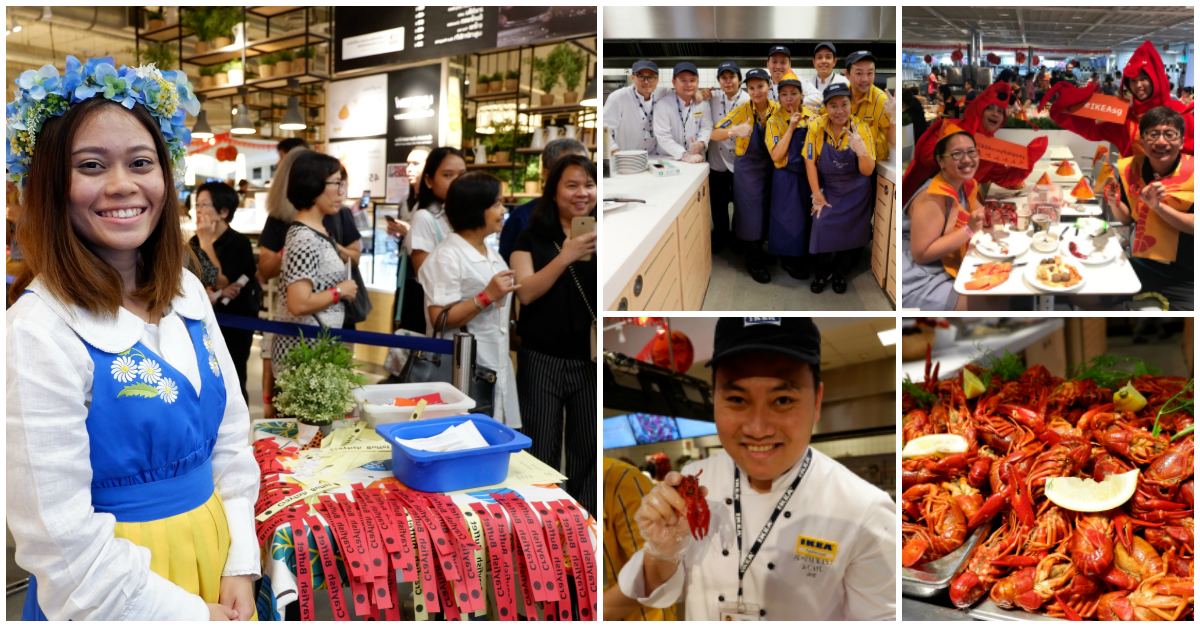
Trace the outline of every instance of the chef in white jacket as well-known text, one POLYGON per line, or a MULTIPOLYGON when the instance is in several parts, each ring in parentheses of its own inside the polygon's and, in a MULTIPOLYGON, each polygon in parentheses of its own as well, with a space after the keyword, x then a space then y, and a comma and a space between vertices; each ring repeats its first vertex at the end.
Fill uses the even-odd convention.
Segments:
POLYGON ((659 153, 672 159, 692 163, 703 163, 713 125, 709 110, 697 97, 699 88, 698 70, 692 62, 681 62, 675 66, 672 81, 675 93, 659 99, 655 106, 654 131, 659 153))
POLYGON ((654 133, 654 106, 657 101, 670 93, 670 88, 657 86, 659 73, 657 65, 650 60, 639 60, 633 64, 631 78, 633 84, 619 89, 610 94, 604 104, 604 126, 608 130, 610 154, 619 150, 646 150, 649 155, 659 154, 654 133))
MULTIPOLYGON (((733 186, 736 139, 731 137, 721 141, 710 141, 708 151, 708 162, 710 166, 711 211, 712 225, 711 245, 713 254, 720 252, 731 240, 729 204, 734 201, 733 186)), ((717 73, 720 90, 712 90, 711 97, 704 100, 703 105, 708 108, 707 113, 715 126, 732 111, 750 99, 748 94, 740 88, 742 74, 738 65, 732 61, 725 61, 718 66, 717 73)))
POLYGON ((719 319, 714 337, 714 415, 723 453, 685 466, 682 473, 697 476, 711 514, 707 535, 695 541, 689 531, 685 502, 677 490, 684 475, 672 473, 644 498, 635 518, 644 539, 643 550, 636 552, 619 574, 620 591, 648 607, 666 607, 683 600, 689 620, 896 620, 896 506, 886 494, 808 444, 819 416, 823 389, 819 379, 820 333, 810 318, 749 317, 719 319))
POLYGON ((805 83, 803 89, 804 97, 803 106, 818 115, 824 113, 822 96, 825 89, 831 85, 840 83, 849 84, 848 80, 843 74, 834 74, 834 68, 837 62, 836 48, 832 42, 821 42, 814 48, 813 63, 818 75, 802 79, 805 83))

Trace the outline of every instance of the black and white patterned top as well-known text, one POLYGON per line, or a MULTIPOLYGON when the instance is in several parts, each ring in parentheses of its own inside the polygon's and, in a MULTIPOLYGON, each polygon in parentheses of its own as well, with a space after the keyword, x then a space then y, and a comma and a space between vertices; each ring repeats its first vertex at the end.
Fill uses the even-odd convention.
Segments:
MULTIPOLYGON (((344 320, 344 303, 338 302, 317 313, 296 317, 287 310, 287 286, 297 281, 307 279, 311 281, 315 292, 326 290, 347 279, 346 267, 331 241, 318 232, 299 222, 293 222, 288 230, 283 251, 279 303, 276 320, 311 325, 321 325, 331 328, 342 328, 344 320)), ((279 373, 280 360, 289 350, 301 341, 298 337, 280 335, 275 337, 272 353, 275 369, 279 373)))

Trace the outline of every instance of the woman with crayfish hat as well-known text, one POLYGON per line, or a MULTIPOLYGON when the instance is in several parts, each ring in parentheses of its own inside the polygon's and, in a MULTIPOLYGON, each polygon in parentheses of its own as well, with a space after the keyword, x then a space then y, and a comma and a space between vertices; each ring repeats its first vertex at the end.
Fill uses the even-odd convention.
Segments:
MULTIPOLYGON (((934 148, 943 136, 942 125, 951 124, 975 135, 981 134, 990 138, 1005 125, 1007 118, 1006 110, 1014 97, 1010 83, 1001 81, 990 86, 968 104, 961 119, 947 119, 935 121, 914 147, 913 159, 904 175, 901 200, 904 205, 909 202, 923 183, 938 173, 937 156, 934 148)), ((1027 146, 1028 169, 1018 168, 980 159, 973 178, 979 183, 992 183, 1011 189, 1020 188, 1048 147, 1047 137, 1038 137, 1027 146)))
POLYGON ((1116 145, 1122 158, 1143 153, 1138 131, 1140 120, 1145 113, 1158 106, 1166 106, 1182 114, 1186 123, 1182 152, 1193 156, 1194 121, 1191 107, 1171 98, 1167 74, 1161 59, 1152 43, 1146 40, 1131 56, 1122 73, 1121 91, 1131 93, 1132 99, 1125 123, 1101 122, 1067 113, 1067 108, 1087 101, 1096 90, 1096 86, 1078 88, 1066 83, 1058 83, 1047 92, 1039 104, 1039 110, 1043 109, 1052 98, 1057 97, 1049 113, 1051 119, 1063 128, 1092 141, 1107 141, 1116 145))
POLYGON ((182 180, 190 135, 184 119, 200 109, 184 74, 148 66, 115 68, 111 57, 80 62, 68 56, 64 76, 52 65, 20 74, 15 101, 7 105, 8 177, 25 192, 26 212, 17 226, 28 268, 13 287, 19 298, 7 313, 7 521, 16 543, 15 562, 31 573, 22 620, 251 620, 255 615, 254 581, 260 576, 260 558, 253 517, 260 476, 248 439, 249 416, 232 360, 201 282, 184 267, 196 264, 180 229, 176 183, 182 180))

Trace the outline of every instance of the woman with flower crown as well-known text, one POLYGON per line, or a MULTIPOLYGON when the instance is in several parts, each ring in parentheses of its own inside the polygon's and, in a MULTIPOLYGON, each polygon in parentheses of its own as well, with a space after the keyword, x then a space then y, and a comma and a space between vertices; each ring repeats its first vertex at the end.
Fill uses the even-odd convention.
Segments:
POLYGON ((232 362, 200 281, 183 267, 190 253, 179 228, 176 184, 182 177, 187 144, 186 113, 200 110, 184 74, 147 67, 116 69, 111 57, 81 62, 68 56, 65 75, 51 65, 20 75, 15 101, 7 105, 7 177, 23 190, 26 211, 17 228, 28 268, 13 288, 18 300, 7 313, 7 522, 16 541, 16 562, 32 574, 23 620, 251 620, 254 616, 254 583, 261 570, 252 510, 258 494, 258 470, 248 443, 248 415, 232 362))

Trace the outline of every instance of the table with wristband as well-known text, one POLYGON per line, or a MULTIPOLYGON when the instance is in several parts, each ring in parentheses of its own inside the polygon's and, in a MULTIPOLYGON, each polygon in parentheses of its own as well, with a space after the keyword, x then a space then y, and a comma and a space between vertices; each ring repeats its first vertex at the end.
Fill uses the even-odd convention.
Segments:
POLYGON ((443 494, 422 492, 403 485, 392 475, 390 445, 362 421, 336 421, 330 433, 302 448, 295 439, 296 423, 285 420, 254 421, 255 453, 261 478, 256 524, 263 560, 263 580, 258 602, 261 619, 282 618, 288 605, 296 602, 301 620, 314 620, 316 595, 327 595, 334 619, 403 620, 595 620, 599 601, 594 547, 598 539, 595 520, 553 482, 519 485, 510 466, 509 480, 499 485, 443 494))

